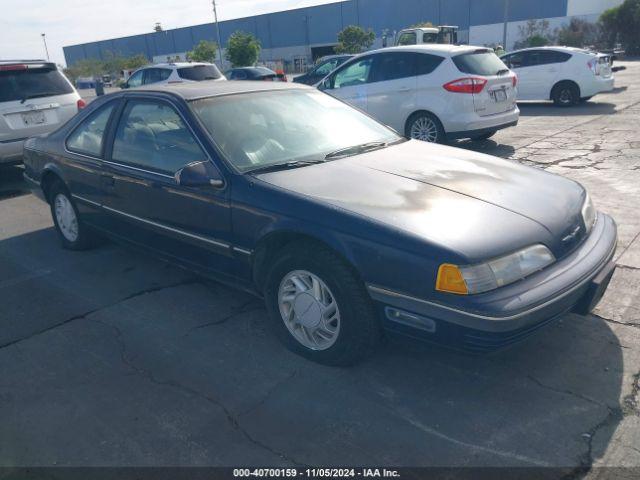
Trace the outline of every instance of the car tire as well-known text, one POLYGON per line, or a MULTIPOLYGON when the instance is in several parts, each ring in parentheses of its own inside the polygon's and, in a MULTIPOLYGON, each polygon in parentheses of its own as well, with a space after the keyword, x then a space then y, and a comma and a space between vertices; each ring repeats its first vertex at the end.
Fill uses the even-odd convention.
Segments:
POLYGON ((580 91, 578 86, 572 82, 561 82, 554 87, 551 96, 553 101, 556 106, 565 107, 573 106, 578 104, 580 100, 580 91))
POLYGON ((322 246, 308 244, 288 248, 279 255, 270 268, 266 277, 264 293, 269 320, 276 335, 288 349, 312 361, 331 366, 347 366, 354 365, 372 354, 381 336, 381 329, 371 300, 362 282, 352 268, 334 253, 322 246))
POLYGON ((415 139, 432 143, 443 143, 445 139, 445 132, 441 122, 436 116, 428 112, 415 112, 408 120, 406 125, 405 134, 407 138, 415 139))
POLYGON ((471 136, 471 140, 476 141, 483 141, 488 139, 494 136, 497 132, 497 129, 493 131, 487 132, 483 134, 472 137, 471 136))
POLYGON ((78 210, 73 199, 65 185, 61 181, 57 181, 48 189, 48 196, 53 220, 56 231, 63 247, 72 250, 84 250, 93 246, 94 242, 94 237, 91 232, 81 220, 78 210))

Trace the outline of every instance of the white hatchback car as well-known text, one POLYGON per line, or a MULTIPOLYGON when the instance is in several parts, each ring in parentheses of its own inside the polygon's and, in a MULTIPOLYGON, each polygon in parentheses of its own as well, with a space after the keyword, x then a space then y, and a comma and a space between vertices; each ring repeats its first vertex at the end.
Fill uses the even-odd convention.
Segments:
POLYGON ((516 77, 491 50, 483 47, 444 45, 417 45, 393 47, 369 52, 353 58, 335 70, 318 84, 318 88, 361 109, 385 124, 408 137, 431 142, 441 142, 446 139, 459 138, 485 139, 490 137, 500 129, 516 125, 519 118, 519 110, 516 104, 516 77))
POLYGON ((55 64, 42 60, 0 61, 0 164, 21 163, 24 142, 28 137, 53 131, 76 114, 85 104, 76 90, 66 77, 60 72, 55 64))
POLYGON ((227 80, 215 64, 195 62, 183 62, 181 63, 165 63, 152 65, 143 67, 134 72, 121 88, 133 88, 151 84, 166 84, 192 82, 208 80, 227 80))
POLYGON ((600 92, 611 91, 614 87, 614 79, 611 67, 610 56, 570 47, 541 47, 514 51, 501 57, 504 63, 518 75, 518 100, 553 100, 557 106, 571 106, 588 99, 600 92))

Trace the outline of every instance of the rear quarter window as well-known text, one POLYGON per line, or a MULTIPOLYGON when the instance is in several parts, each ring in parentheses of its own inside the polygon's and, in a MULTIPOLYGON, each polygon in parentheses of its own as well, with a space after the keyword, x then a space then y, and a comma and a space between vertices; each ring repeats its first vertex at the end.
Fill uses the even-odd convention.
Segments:
POLYGON ((47 67, 41 68, 28 68, 12 70, 0 70, 0 102, 14 101, 32 98, 42 98, 46 97, 73 93, 73 88, 60 71, 55 68, 47 67))
POLYGON ((475 75, 480 75, 489 76, 496 75, 499 71, 507 69, 506 65, 502 61, 494 52, 487 50, 477 50, 472 52, 466 53, 453 57, 452 60, 460 72, 475 75))
POLYGON ((418 76, 432 73, 439 65, 443 62, 444 58, 436 55, 426 54, 416 54, 416 74, 418 76))

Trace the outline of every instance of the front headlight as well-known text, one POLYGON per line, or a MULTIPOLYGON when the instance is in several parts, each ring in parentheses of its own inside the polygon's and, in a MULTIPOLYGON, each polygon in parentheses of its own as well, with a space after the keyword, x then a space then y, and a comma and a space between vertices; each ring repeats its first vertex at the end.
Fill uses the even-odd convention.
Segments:
POLYGON ((596 220, 597 214, 595 207, 588 193, 586 193, 586 197, 582 209, 582 215, 586 230, 587 235, 592 228, 596 220))
POLYGON ((522 279, 554 262, 555 258, 548 248, 543 245, 539 244, 531 246, 509 255, 480 264, 469 266, 460 266, 449 264, 442 264, 439 268, 436 283, 436 290, 444 292, 460 294, 476 294, 486 292, 512 283, 522 279))

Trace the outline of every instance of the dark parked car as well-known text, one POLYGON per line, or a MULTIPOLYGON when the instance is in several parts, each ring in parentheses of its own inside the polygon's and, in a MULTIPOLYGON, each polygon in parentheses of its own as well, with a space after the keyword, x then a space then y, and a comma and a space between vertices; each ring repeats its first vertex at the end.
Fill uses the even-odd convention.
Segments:
POLYGON ((336 365, 350 364, 370 353, 385 329, 481 351, 497 348, 519 339, 567 311, 588 312, 601 297, 612 274, 617 227, 609 216, 596 212, 584 188, 574 181, 526 166, 461 149, 407 140, 359 111, 310 87, 280 83, 215 82, 124 91, 99 98, 56 132, 25 142, 25 175, 37 194, 50 204, 56 230, 64 247, 77 250, 89 246, 95 231, 129 242, 201 273, 264 297, 272 327, 289 348, 315 361, 336 365))
POLYGON ((298 76, 293 79, 293 82, 309 85, 314 85, 318 83, 336 68, 344 63, 344 62, 353 57, 353 55, 332 55, 320 59, 316 65, 311 70, 304 74, 298 76))
POLYGON ((278 73, 266 67, 241 67, 229 70, 225 75, 229 80, 243 80, 266 81, 281 81, 286 82, 286 76, 282 73, 278 73))

